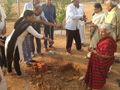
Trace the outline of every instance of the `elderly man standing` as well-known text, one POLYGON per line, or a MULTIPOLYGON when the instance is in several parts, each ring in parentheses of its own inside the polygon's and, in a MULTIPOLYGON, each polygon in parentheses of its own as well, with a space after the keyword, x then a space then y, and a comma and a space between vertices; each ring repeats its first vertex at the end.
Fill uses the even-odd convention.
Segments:
POLYGON ((119 41, 120 39, 120 10, 117 5, 117 2, 114 0, 108 0, 106 3, 106 7, 108 11, 108 13, 107 17, 105 21, 105 23, 108 23, 113 25, 113 29, 115 34, 116 35, 112 37, 117 41, 119 41))
MULTIPOLYGON (((47 17, 48 22, 55 23, 57 24, 56 15, 56 11, 55 6, 50 2, 53 0, 46 0, 46 4, 44 4, 42 5, 43 11, 45 15, 46 19, 47 17)), ((45 25, 44 27, 44 31, 45 37, 48 37, 49 34, 49 39, 50 37, 53 41, 54 36, 53 38, 54 32, 54 27, 50 27, 45 25)), ((48 41, 44 40, 44 51, 47 52, 48 51, 47 46, 47 42, 48 41)), ((54 49, 56 48, 54 46, 53 48, 53 43, 50 43, 49 41, 49 48, 54 49)))
POLYGON ((77 7, 79 4, 79 0, 71 0, 72 3, 69 5, 68 6, 66 12, 66 34, 67 40, 66 49, 68 54, 71 54, 71 48, 73 40, 74 39, 76 43, 76 46, 77 50, 81 50, 81 39, 77 37, 80 37, 79 30, 78 25, 77 27, 78 21, 79 20, 82 18, 83 18, 84 15, 79 15, 77 11, 77 7))

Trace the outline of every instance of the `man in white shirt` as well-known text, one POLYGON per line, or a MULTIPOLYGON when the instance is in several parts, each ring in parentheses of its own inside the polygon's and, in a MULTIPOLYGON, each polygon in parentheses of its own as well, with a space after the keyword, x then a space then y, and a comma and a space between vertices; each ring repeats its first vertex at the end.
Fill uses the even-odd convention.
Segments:
POLYGON ((77 7, 79 3, 79 0, 71 0, 72 3, 71 4, 67 6, 66 15, 66 34, 67 40, 66 49, 68 54, 71 54, 71 48, 73 40, 74 39, 76 43, 76 46, 77 50, 81 50, 81 39, 77 37, 80 37, 79 30, 78 25, 77 27, 78 21, 79 20, 85 16, 83 15, 79 15, 77 11, 77 7))
MULTIPOLYGON (((6 20, 5 22, 6 16, 3 9, 1 5, 0 6, 0 39, 2 39, 5 43, 6 37, 6 20)), ((5 54, 4 47, 2 46, 0 46, 0 55, 1 53, 0 57, 1 67, 5 66, 6 68, 6 63, 5 54)))
MULTIPOLYGON (((81 43, 83 46, 86 41, 85 28, 85 21, 79 20, 78 21, 78 27, 81 40, 81 43)), ((84 7, 83 4, 79 4, 78 7, 77 11, 79 15, 85 15, 84 11, 84 7)))

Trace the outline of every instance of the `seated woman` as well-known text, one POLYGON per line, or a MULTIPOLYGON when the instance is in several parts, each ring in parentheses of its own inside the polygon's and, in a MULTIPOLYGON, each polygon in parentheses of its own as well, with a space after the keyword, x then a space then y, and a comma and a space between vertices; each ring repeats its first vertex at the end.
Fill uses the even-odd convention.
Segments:
POLYGON ((115 40, 110 36, 113 36, 114 33, 111 32, 113 32, 112 27, 110 24, 105 24, 101 26, 100 31, 100 35, 101 39, 97 44, 97 46, 95 50, 92 48, 91 47, 87 49, 91 52, 91 56, 89 61, 87 70, 84 80, 87 85, 88 85, 89 89, 90 90, 99 90, 103 87, 106 82, 107 75, 110 67, 114 62, 115 57, 114 56, 115 51, 116 53, 117 46, 115 40))
POLYGON ((21 18, 15 23, 13 32, 7 37, 5 44, 5 51, 7 62, 8 74, 13 74, 12 71, 12 60, 14 60, 14 67, 16 71, 18 76, 21 76, 22 74, 20 69, 19 60, 21 61, 23 57, 22 44, 25 38, 28 34, 32 34, 35 37, 41 39, 47 40, 51 42, 52 43, 54 43, 53 40, 50 39, 36 32, 31 25, 32 22, 33 24, 34 20, 34 12, 29 10, 27 10, 24 12, 24 16, 21 18))
MULTIPOLYGON (((90 43, 90 47, 95 48, 96 48, 97 44, 100 39, 99 36, 100 38, 99 33, 100 32, 99 29, 104 22, 106 17, 106 14, 102 11, 102 7, 100 3, 95 3, 94 6, 94 13, 92 17, 92 20, 90 22, 86 22, 86 24, 90 24, 90 41, 91 39, 90 43)), ((87 58, 90 58, 91 53, 88 53, 87 56, 87 58)))

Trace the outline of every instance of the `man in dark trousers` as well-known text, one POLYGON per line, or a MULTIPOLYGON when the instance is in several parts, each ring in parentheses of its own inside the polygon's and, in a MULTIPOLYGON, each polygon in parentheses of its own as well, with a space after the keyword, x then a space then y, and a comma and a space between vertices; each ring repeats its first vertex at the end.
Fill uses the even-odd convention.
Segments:
POLYGON ((75 40, 76 44, 77 51, 78 50, 82 50, 81 47, 81 39, 79 38, 80 36, 79 32, 79 28, 77 27, 78 21, 79 20, 85 16, 83 15, 79 15, 77 12, 77 7, 79 4, 79 0, 71 0, 71 4, 67 6, 66 15, 66 35, 67 39, 66 42, 67 40, 66 49, 68 54, 71 54, 71 50, 73 39, 75 40))
MULTIPOLYGON (((45 15, 46 19, 47 17, 48 22, 55 23, 57 24, 56 15, 56 10, 54 5, 52 5, 51 1, 53 0, 46 0, 46 4, 44 4, 42 5, 43 11, 45 15)), ((49 26, 44 26, 44 33, 47 38, 49 34, 49 39, 50 37, 53 41, 54 28, 49 26)), ((48 51, 47 46, 47 42, 48 41, 44 40, 44 51, 47 52, 48 51)), ((56 48, 54 46, 53 48, 53 43, 50 43, 49 41, 49 48, 54 49, 56 48)))

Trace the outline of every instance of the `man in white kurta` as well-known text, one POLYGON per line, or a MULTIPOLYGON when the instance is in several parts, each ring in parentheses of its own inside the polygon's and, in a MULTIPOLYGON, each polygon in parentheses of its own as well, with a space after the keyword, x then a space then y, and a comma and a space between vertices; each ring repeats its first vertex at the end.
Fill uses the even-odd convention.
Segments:
POLYGON ((83 15, 78 15, 77 11, 77 7, 79 3, 79 0, 71 0, 72 3, 67 6, 66 13, 66 27, 65 25, 66 29, 66 35, 67 39, 66 48, 68 54, 71 54, 71 50, 73 39, 75 39, 76 43, 76 48, 77 50, 81 50, 82 46, 81 48, 81 41, 79 33, 79 30, 77 25, 78 21, 79 20, 85 16, 83 15))
MULTIPOLYGON (((80 20, 78 20, 78 26, 81 40, 81 44, 85 43, 86 41, 85 28, 85 22, 80 20)), ((77 10, 78 14, 80 15, 84 15, 84 6, 81 4, 79 4, 79 6, 77 10)))

